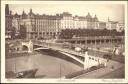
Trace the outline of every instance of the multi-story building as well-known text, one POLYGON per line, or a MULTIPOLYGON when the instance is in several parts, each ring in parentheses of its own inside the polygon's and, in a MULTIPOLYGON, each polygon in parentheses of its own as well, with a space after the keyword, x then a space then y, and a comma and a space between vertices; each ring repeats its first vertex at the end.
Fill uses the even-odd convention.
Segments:
POLYGON ((95 15, 94 19, 90 14, 89 12, 88 15, 86 17, 87 24, 87 28, 91 29, 89 28, 94 29, 98 29, 98 21, 99 23, 97 16, 95 15))
POLYGON ((31 8, 30 11, 27 15, 23 10, 23 13, 20 15, 17 14, 17 12, 14 16, 13 14, 13 19, 9 14, 9 9, 8 4, 5 10, 6 10, 6 28, 10 29, 11 26, 15 27, 17 32, 20 30, 21 26, 25 28, 26 30, 26 35, 28 39, 41 38, 45 38, 43 39, 50 38, 48 39, 55 38, 60 34, 60 33, 62 29, 106 29, 104 28, 111 29, 116 29, 117 27, 118 22, 115 22, 111 21, 105 22, 99 21, 96 15, 93 18, 88 12, 87 16, 74 16, 71 14, 67 12, 64 12, 60 14, 52 15, 48 15, 42 14, 44 15, 34 14, 31 8))
POLYGON ((118 24, 118 22, 116 21, 110 21, 108 17, 108 22, 106 22, 106 28, 109 30, 113 30, 113 29, 117 30, 118 24))
POLYGON ((82 16, 71 16, 73 15, 67 12, 63 12, 63 13, 59 15, 62 16, 61 21, 61 28, 64 29, 80 29, 78 28, 85 29, 97 29, 98 27, 98 19, 96 15, 95 16, 93 19, 92 17, 89 12, 88 15, 86 17, 82 16))
POLYGON ((23 11, 22 15, 20 15, 20 24, 18 25, 21 25, 25 27, 26 29, 27 34, 26 34, 28 39, 41 38, 47 38, 51 39, 49 38, 54 38, 59 34, 60 30, 59 31, 60 25, 60 16, 56 15, 52 16, 54 15, 44 15, 46 14, 42 15, 38 15, 37 13, 37 15, 32 12, 32 9, 29 10, 31 11, 27 14, 23 11))
POLYGON ((23 12, 20 18, 21 19, 20 22, 21 20, 20 25, 21 25, 25 27, 26 29, 26 36, 29 40, 30 39, 36 38, 35 33, 36 35, 36 28, 35 19, 35 15, 32 11, 32 8, 28 14, 26 14, 23 10, 23 12))
POLYGON ((72 29, 74 26, 72 14, 71 14, 67 12, 63 12, 63 14, 61 14, 57 15, 61 17, 60 24, 62 25, 60 25, 62 29, 68 29, 66 28, 72 29))
POLYGON ((106 22, 104 22, 100 21, 98 25, 98 28, 103 29, 107 28, 106 27, 106 22))
POLYGON ((53 15, 55 16, 51 15, 52 16, 48 15, 35 15, 35 23, 36 33, 36 37, 41 38, 54 38, 59 34, 60 30, 60 16, 57 16, 53 15))
POLYGON ((9 12, 9 8, 8 3, 5 8, 5 38, 11 38, 11 34, 12 24, 12 17, 13 19, 11 12, 10 10, 9 12))
POLYGON ((13 16, 12 23, 12 27, 16 28, 16 32, 18 33, 20 29, 20 17, 17 13, 13 16))

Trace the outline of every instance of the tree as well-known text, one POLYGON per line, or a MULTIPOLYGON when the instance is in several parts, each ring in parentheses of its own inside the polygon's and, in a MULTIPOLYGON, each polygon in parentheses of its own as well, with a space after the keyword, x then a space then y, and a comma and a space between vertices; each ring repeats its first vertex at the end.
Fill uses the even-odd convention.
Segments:
POLYGON ((16 28, 14 27, 12 27, 11 32, 11 38, 14 39, 15 37, 16 32, 16 28))
POLYGON ((59 36, 60 38, 65 39, 70 39, 75 35, 77 37, 81 37, 94 36, 112 36, 113 37, 119 35, 117 36, 121 36, 125 33, 122 33, 125 31, 121 32, 117 32, 116 30, 112 30, 102 29, 104 30, 100 29, 64 29, 66 30, 62 30, 59 36))
POLYGON ((22 39, 26 38, 26 33, 27 33, 26 29, 24 25, 20 25, 20 38, 24 38, 22 39))

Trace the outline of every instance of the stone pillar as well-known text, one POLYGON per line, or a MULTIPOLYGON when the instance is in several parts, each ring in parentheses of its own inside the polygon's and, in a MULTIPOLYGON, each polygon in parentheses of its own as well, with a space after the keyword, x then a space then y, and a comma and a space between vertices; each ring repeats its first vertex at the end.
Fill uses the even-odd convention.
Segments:
POLYGON ((33 43, 31 41, 30 39, 28 47, 28 51, 30 54, 33 50, 33 43))
POLYGON ((84 60, 84 70, 88 68, 89 66, 89 60, 88 51, 85 51, 84 60))

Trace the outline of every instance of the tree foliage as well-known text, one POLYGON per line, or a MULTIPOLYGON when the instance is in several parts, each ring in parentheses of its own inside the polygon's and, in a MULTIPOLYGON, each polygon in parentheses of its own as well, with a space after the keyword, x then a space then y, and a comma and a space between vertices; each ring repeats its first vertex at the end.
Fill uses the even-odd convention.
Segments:
POLYGON ((24 25, 20 25, 20 38, 24 39, 25 37, 26 39, 26 33, 27 33, 26 29, 24 25))
POLYGON ((59 38, 66 39, 71 39, 73 36, 80 37, 95 36, 120 36, 124 35, 124 31, 120 32, 118 32, 115 30, 99 29, 64 29, 66 30, 62 30, 60 35, 59 38))
POLYGON ((14 27, 12 27, 11 32, 11 38, 14 39, 15 37, 16 32, 16 28, 14 27))

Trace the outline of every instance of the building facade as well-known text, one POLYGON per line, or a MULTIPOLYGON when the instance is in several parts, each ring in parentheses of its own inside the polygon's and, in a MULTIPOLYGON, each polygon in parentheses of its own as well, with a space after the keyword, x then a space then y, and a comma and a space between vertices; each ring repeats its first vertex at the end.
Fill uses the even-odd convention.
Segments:
POLYGON ((86 17, 80 16, 71 16, 73 15, 67 12, 63 12, 62 14, 51 15, 47 15, 43 14, 44 15, 34 14, 32 11, 32 9, 29 10, 31 11, 27 14, 23 11, 22 15, 18 15, 17 12, 13 17, 13 23, 12 23, 15 28, 16 26, 17 31, 21 30, 20 29, 20 25, 21 25, 25 26, 27 33, 27 37, 28 39, 41 38, 45 38, 43 39, 47 38, 51 39, 52 38, 56 38, 60 33, 62 29, 91 29, 95 28, 93 29, 98 29, 99 26, 98 25, 99 22, 97 17, 96 14, 94 18, 92 18, 89 12, 86 17))
POLYGON ((13 18, 10 10, 9 9, 9 5, 7 4, 5 8, 5 38, 11 38, 11 34, 12 24, 12 20, 13 18))
POLYGON ((52 16, 48 15, 35 15, 35 23, 36 31, 35 29, 36 33, 36 37, 41 38, 47 38, 51 39, 52 38, 56 38, 57 34, 58 35, 60 31, 60 17, 59 16, 55 16, 51 15, 52 16))
POLYGON ((115 21, 111 21, 108 17, 108 22, 106 22, 106 28, 109 30, 113 30, 113 29, 117 30, 119 22, 115 21))
POLYGON ((20 29, 20 17, 17 13, 13 16, 12 23, 12 27, 16 28, 16 32, 18 33, 20 29))
POLYGON ((100 21, 98 25, 98 29, 105 29, 106 27, 106 22, 104 22, 100 21))
POLYGON ((89 12, 88 14, 85 18, 85 16, 71 16, 73 15, 67 12, 62 12, 64 13, 60 14, 61 18, 61 28, 64 29, 97 29, 98 27, 98 22, 99 22, 97 17, 96 14, 94 18, 92 18, 92 17, 89 12))
POLYGON ((31 8, 28 14, 27 14, 23 11, 21 15, 18 15, 17 13, 13 15, 10 15, 9 11, 9 7, 10 6, 6 5, 6 10, 5 8, 6 15, 5 13, 6 21, 6 33, 8 32, 8 28, 9 30, 11 26, 12 27, 16 28, 16 32, 19 32, 22 26, 23 28, 23 25, 26 30, 26 37, 27 39, 31 39, 40 38, 47 39, 58 38, 56 37, 60 34, 61 30, 66 29, 110 29, 108 30, 116 29, 117 27, 118 22, 115 22, 111 21, 105 22, 99 21, 99 20, 96 15, 93 17, 92 17, 89 12, 86 16, 74 16, 68 12, 64 12, 60 14, 52 15, 48 15, 42 14, 44 15, 34 14, 31 8))

